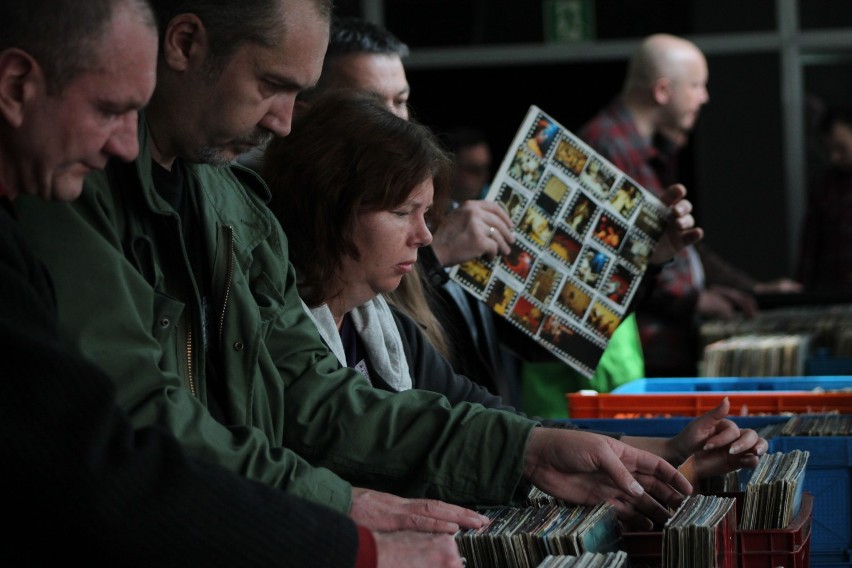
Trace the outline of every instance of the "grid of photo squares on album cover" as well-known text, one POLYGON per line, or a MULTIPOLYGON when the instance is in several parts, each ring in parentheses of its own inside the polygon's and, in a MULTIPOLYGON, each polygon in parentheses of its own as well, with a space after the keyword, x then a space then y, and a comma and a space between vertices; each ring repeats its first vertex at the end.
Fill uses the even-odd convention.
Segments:
POLYGON ((612 334, 624 318, 648 264, 652 252, 664 229, 668 209, 655 197, 535 105, 531 106, 485 197, 504 206, 515 226, 516 240, 510 252, 491 260, 477 259, 452 268, 450 277, 496 312, 584 375, 591 377, 612 334))

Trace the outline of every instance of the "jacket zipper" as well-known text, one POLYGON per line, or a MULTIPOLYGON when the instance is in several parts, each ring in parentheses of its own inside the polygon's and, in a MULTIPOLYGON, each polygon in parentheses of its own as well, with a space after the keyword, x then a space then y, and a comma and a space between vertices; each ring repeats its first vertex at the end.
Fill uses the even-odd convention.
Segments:
POLYGON ((234 263, 233 240, 233 227, 229 225, 225 227, 228 240, 228 255, 225 284, 219 321, 219 344, 221 349, 224 349, 224 319, 228 304, 232 283, 233 267, 234 263))
POLYGON ((189 322, 186 340, 186 351, 187 361, 188 381, 190 390, 194 396, 197 396, 193 373, 193 357, 192 353, 193 343, 192 324, 189 322))
MULTIPOLYGON (((223 347, 224 339, 224 320, 231 289, 233 270, 233 226, 225 226, 228 240, 228 258, 226 268, 225 290, 223 294, 222 307, 219 318, 219 341, 220 347, 223 347)), ((189 317, 189 321, 186 339, 186 347, 187 369, 189 388, 193 395, 197 395, 194 377, 193 352, 193 337, 191 319, 189 317)))

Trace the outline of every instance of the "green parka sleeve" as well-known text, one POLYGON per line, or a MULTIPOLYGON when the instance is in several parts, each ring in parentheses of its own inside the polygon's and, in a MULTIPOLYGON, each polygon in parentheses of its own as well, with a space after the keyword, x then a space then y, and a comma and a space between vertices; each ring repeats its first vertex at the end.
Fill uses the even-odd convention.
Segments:
POLYGON ((421 391, 393 394, 374 389, 357 372, 341 368, 302 309, 296 292, 294 272, 286 257, 286 237, 263 203, 232 170, 193 165, 194 182, 200 189, 200 221, 214 274, 230 273, 218 333, 224 359, 228 425, 215 421, 208 408, 208 388, 204 381, 203 362, 186 356, 193 348, 193 318, 201 309, 201 302, 191 294, 183 298, 189 270, 179 223, 153 191, 145 155, 128 167, 138 179, 133 182, 112 173, 91 175, 81 198, 72 204, 47 204, 30 199, 19 202, 22 227, 54 278, 63 334, 115 380, 120 402, 137 425, 160 424, 171 430, 190 453, 289 492, 348 512, 352 484, 413 496, 428 496, 460 503, 501 503, 524 495, 522 454, 534 421, 465 403, 452 409, 442 396, 421 391))

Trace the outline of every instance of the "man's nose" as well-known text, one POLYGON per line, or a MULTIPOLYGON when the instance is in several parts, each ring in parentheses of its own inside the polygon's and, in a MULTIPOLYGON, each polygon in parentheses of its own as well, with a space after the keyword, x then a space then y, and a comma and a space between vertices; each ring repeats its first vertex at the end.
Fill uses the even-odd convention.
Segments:
POLYGON ((119 123, 106 140, 103 151, 109 155, 117 157, 125 161, 131 161, 138 155, 139 147, 138 143, 137 130, 138 120, 137 111, 125 113, 119 120, 119 123))
POLYGON ((267 113, 261 121, 260 125, 278 136, 285 137, 290 133, 292 125, 292 120, 296 99, 295 95, 284 94, 274 98, 269 108, 267 113))

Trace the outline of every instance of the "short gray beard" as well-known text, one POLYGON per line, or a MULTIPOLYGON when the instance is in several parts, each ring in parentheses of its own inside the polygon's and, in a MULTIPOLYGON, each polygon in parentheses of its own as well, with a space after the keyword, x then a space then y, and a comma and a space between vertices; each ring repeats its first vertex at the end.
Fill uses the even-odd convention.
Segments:
MULTIPOLYGON (((235 157, 229 157, 229 152, 219 147, 211 146, 204 146, 198 149, 197 154, 198 162, 216 167, 220 167, 228 165, 234 161, 235 157)), ((273 137, 273 133, 267 130, 259 129, 250 134, 235 140, 235 144, 256 147, 265 146, 273 137)))
POLYGON ((228 156, 225 151, 215 147, 202 147, 197 152, 197 158, 198 162, 216 167, 221 167, 229 164, 235 159, 228 156))

